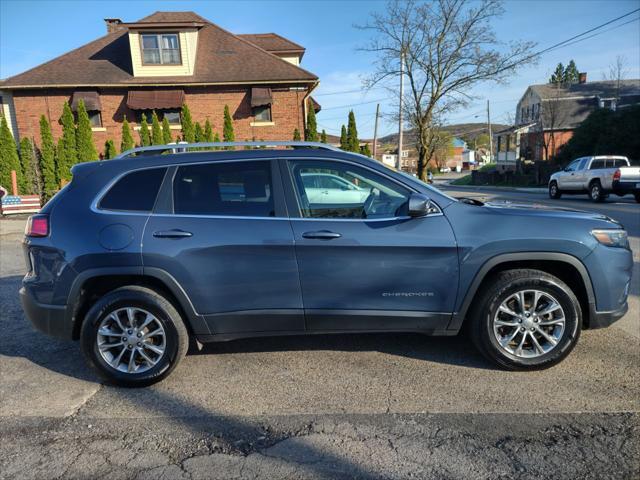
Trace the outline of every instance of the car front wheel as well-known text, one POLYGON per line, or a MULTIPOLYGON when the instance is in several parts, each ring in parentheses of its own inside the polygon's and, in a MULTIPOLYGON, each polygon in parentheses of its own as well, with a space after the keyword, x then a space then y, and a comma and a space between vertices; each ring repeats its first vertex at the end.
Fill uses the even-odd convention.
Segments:
POLYGON ((124 387, 140 387, 150 385, 164 379, 177 365, 187 352, 189 340, 188 332, 178 312, 168 300, 151 289, 137 286, 128 286, 110 292, 95 303, 86 315, 81 330, 81 348, 89 364, 108 382, 124 387))
POLYGON ((554 181, 549 184, 549 197, 553 199, 557 199, 561 198, 562 194, 559 188, 558 187, 557 182, 554 181))
POLYGON ((581 329, 581 310, 579 301, 569 287, 559 279, 543 271, 526 269, 502 271, 490 280, 491 282, 475 304, 476 308, 470 330, 473 341, 478 349, 484 356, 503 368, 511 370, 531 370, 547 368, 557 364, 569 354, 578 340, 581 329))

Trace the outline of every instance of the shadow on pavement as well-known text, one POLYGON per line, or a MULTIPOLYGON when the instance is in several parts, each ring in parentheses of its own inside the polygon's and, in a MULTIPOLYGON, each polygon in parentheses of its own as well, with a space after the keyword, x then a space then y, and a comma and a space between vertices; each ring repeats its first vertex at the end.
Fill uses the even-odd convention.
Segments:
MULTIPOLYGON (((353 352, 364 351, 375 351, 408 358, 480 369, 494 369, 491 365, 475 351, 467 340, 461 336, 455 337, 430 337, 418 334, 385 333, 363 334, 344 334, 274 337, 243 339, 205 345, 204 350, 193 355, 210 355, 255 352, 266 352, 323 350, 353 352)), ((86 366, 77 342, 59 340, 36 331, 25 317, 18 298, 21 276, 0 277, 0 298, 3 306, 0 318, 0 326, 5 334, 0 346, 0 355, 26 358, 36 364, 62 374, 85 380, 96 380, 97 376, 86 366)))

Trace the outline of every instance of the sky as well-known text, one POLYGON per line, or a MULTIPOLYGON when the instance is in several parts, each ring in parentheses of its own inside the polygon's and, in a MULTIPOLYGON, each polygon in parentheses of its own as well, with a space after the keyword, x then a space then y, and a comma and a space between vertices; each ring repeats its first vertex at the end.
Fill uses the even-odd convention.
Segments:
MULTIPOLYGON (((361 138, 372 138, 376 104, 380 103, 381 116, 378 137, 397 131, 393 93, 383 89, 365 91, 362 80, 372 73, 374 55, 358 50, 370 41, 370 33, 356 28, 366 22, 371 12, 384 10, 385 1, 304 1, 248 1, 151 1, 117 0, 107 1, 0 0, 0 79, 15 75, 104 35, 104 18, 113 17, 134 21, 158 10, 193 11, 234 33, 252 33, 275 32, 304 46, 306 50, 301 66, 317 75, 321 83, 312 95, 323 107, 317 118, 319 127, 331 134, 339 134, 340 126, 347 123, 348 110, 354 109, 361 138)), ((627 63, 627 78, 640 78, 640 13, 603 28, 601 34, 575 44, 555 50, 542 56, 537 65, 520 70, 505 84, 497 85, 489 83, 479 85, 468 93, 474 96, 472 104, 450 115, 446 123, 486 122, 486 101, 490 102, 492 123, 505 123, 514 116, 516 104, 528 85, 546 82, 558 62, 568 63, 573 58, 580 71, 587 72, 589 80, 602 80, 617 55, 625 56, 627 63)), ((640 7, 640 0, 506 0, 504 15, 491 23, 500 42, 521 40, 536 42, 538 51, 640 7)))

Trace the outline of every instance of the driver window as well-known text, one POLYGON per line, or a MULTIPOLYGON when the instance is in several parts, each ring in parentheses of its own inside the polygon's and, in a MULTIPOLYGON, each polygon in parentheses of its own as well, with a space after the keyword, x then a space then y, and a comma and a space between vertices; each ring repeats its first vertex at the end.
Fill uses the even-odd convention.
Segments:
POLYGON ((309 218, 372 219, 389 218, 408 215, 408 202, 410 191, 390 180, 367 169, 347 163, 327 161, 303 160, 301 161, 289 161, 302 217, 309 218))
POLYGON ((566 167, 565 171, 570 172, 575 171, 577 167, 580 160, 577 160, 573 162, 566 167))

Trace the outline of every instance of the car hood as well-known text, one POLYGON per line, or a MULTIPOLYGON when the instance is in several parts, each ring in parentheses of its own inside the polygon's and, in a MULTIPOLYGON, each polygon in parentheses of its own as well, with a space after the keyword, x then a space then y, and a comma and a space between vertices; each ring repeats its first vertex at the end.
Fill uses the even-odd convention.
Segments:
POLYGON ((596 220, 610 222, 621 226, 617 221, 603 214, 595 212, 591 212, 563 207, 545 205, 534 203, 519 203, 507 201, 492 201, 484 204, 485 207, 493 209, 497 212, 502 212, 507 214, 511 213, 521 215, 552 217, 563 217, 575 219, 596 220))

